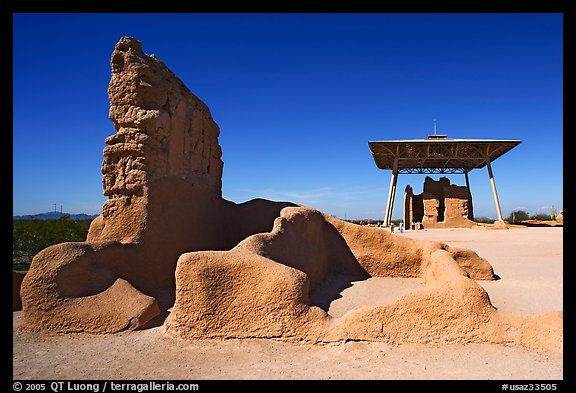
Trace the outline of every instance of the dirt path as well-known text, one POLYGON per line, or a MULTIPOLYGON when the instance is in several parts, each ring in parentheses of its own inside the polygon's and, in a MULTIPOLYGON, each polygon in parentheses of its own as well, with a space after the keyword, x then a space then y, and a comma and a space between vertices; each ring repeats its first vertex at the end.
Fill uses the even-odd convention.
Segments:
MULTIPOLYGON (((524 348, 490 344, 440 345, 407 344, 392 346, 380 343, 352 342, 324 345, 296 344, 270 340, 203 340, 188 342, 163 338, 161 327, 142 331, 100 336, 78 334, 54 335, 17 332, 16 327, 22 312, 13 312, 13 379, 20 379, 231 379, 514 379, 545 380, 563 378, 562 355, 528 350, 524 348)), ((442 240, 454 246, 471 248, 490 261, 502 279, 494 282, 480 282, 487 290, 493 303, 503 312, 538 313, 562 309, 562 228, 528 228, 504 231, 488 230, 430 230, 403 233, 397 235, 434 240, 442 240)), ((341 292, 339 298, 326 306, 335 317, 360 304, 373 304, 392 301, 407 291, 418 290, 420 284, 417 279, 403 282, 396 279, 372 279, 351 282, 341 292)))
POLYGON ((352 342, 330 345, 295 344, 266 340, 203 340, 192 342, 175 341, 162 338, 161 328, 110 336, 63 335, 49 336, 33 333, 17 333, 14 345, 14 379, 276 379, 562 379, 562 361, 560 356, 528 351, 522 348, 483 344, 438 346, 409 344, 393 346, 378 343, 352 342))

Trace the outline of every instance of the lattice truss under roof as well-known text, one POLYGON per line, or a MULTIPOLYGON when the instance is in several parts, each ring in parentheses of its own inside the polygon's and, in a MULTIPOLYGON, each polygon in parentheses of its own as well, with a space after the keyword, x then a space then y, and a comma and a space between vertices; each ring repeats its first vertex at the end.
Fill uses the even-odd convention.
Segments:
POLYGON ((488 140, 466 139, 419 139, 415 140, 393 140, 368 142, 372 154, 378 169, 394 169, 394 161, 397 160, 397 167, 398 173, 435 174, 465 173, 477 168, 482 168, 522 142, 518 140, 488 140))

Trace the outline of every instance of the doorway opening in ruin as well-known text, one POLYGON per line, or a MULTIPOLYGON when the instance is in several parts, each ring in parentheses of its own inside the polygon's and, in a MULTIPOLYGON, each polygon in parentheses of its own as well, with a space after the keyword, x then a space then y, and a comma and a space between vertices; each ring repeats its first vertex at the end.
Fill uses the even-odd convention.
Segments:
POLYGON ((445 203, 443 198, 441 199, 439 199, 439 206, 438 211, 437 222, 442 223, 445 221, 445 203))

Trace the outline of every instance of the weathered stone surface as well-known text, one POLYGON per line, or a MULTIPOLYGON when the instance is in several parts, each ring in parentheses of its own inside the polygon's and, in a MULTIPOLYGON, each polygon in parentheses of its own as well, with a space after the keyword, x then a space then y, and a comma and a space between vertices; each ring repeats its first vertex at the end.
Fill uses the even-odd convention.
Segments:
POLYGON ((422 224, 426 227, 435 227, 439 220, 439 215, 441 207, 440 199, 438 198, 437 194, 430 192, 425 192, 421 195, 423 195, 423 207, 424 215, 422 219, 422 224))
POLYGON ((133 38, 123 37, 116 45, 111 58, 112 74, 108 90, 110 105, 109 116, 113 123, 117 133, 107 138, 102 167, 104 195, 110 197, 103 207, 104 225, 99 236, 89 237, 94 238, 124 241, 138 241, 144 223, 131 221, 129 226, 124 225, 126 216, 141 217, 146 190, 155 182, 167 178, 174 178, 201 188, 217 197, 221 196, 222 154, 218 139, 220 131, 207 106, 199 99, 158 59, 143 53, 141 43, 133 38), (124 233, 126 227, 135 229, 132 233, 124 233))
POLYGON ((427 343, 511 343, 534 348, 561 351, 561 314, 532 317, 519 317, 500 313, 492 306, 486 291, 471 278, 495 278, 490 264, 470 250, 453 248, 441 243, 399 238, 379 228, 367 228, 341 221, 305 207, 283 208, 271 232, 250 236, 230 251, 207 251, 186 253, 181 256, 176 270, 177 286, 176 302, 164 325, 166 336, 189 339, 202 338, 279 338, 291 341, 328 342, 347 340, 380 341, 395 344, 404 342, 427 343), (426 290, 403 296, 392 304, 380 306, 364 306, 350 311, 339 318, 332 317, 319 307, 311 303, 311 292, 331 274, 362 274, 362 272, 375 276, 423 277, 426 290))
POLYGON ((403 220, 407 228, 410 228, 411 223, 415 222, 414 217, 414 213, 413 209, 414 203, 414 196, 412 187, 408 184, 405 189, 404 195, 403 206, 403 220))
POLYGON ((444 219, 447 226, 470 226, 469 213, 469 206, 471 202, 469 197, 470 195, 468 188, 465 186, 450 185, 444 187, 443 191, 444 197, 444 207, 445 205, 444 219))
POLYGON ((34 257, 30 269, 23 282, 21 291, 23 310, 20 328, 24 330, 36 331, 110 333, 140 328, 160 313, 156 299, 142 293, 115 271, 114 266, 124 263, 124 258, 129 255, 130 246, 112 242, 91 243, 79 242, 77 243, 62 243, 46 248, 34 257))
POLYGON ((443 177, 436 181, 427 176, 425 180, 422 194, 415 195, 409 185, 406 187, 404 207, 404 218, 406 223, 417 222, 422 222, 423 226, 432 228, 437 227, 470 227, 476 224, 470 219, 472 216, 472 207, 471 194, 466 186, 451 185, 448 178, 443 177))
POLYGON ((423 192, 427 192, 433 195, 436 195, 438 199, 444 199, 444 188, 450 185, 450 181, 447 177, 442 177, 437 180, 433 180, 430 176, 426 176, 423 186, 423 192))
MULTIPOLYGON (((207 107, 159 60, 143 53, 139 41, 123 36, 111 56, 112 75, 109 87, 110 115, 117 133, 107 138, 102 168, 104 194, 109 197, 100 216, 92 222, 86 242, 64 243, 47 248, 36 255, 21 287, 22 308, 21 330, 35 331, 111 333, 142 328, 163 322, 169 308, 171 312, 164 323, 166 335, 184 338, 226 337, 258 337, 313 341, 372 340, 391 342, 508 342, 529 346, 556 348, 561 337, 561 315, 519 318, 500 314, 493 308, 485 291, 473 279, 496 279, 491 264, 470 250, 458 249, 439 242, 427 242, 397 237, 379 228, 359 226, 330 217, 315 210, 285 202, 273 202, 259 199, 236 205, 221 197, 222 160, 218 140, 219 130, 207 107), (310 302, 310 292, 322 285, 330 275, 421 277, 426 281, 427 290, 405 296, 390 305, 361 307, 335 319, 310 302), (549 339, 539 339, 541 333, 551 334, 549 339)), ((430 183, 431 190, 444 192, 445 184, 430 183)), ((435 199, 435 210, 444 200, 435 199)), ((423 214, 433 210, 423 208, 423 214)))
POLYGON ((101 215, 92 222, 86 242, 79 245, 65 243, 51 248, 49 253, 40 253, 34 258, 29 276, 23 283, 24 314, 20 329, 62 331, 113 332, 126 326, 130 329, 144 326, 159 315, 163 316, 174 301, 176 263, 181 253, 198 250, 228 250, 249 235, 270 230, 281 209, 293 204, 258 200, 237 204, 221 199, 222 160, 218 141, 219 129, 205 104, 190 92, 178 78, 159 60, 142 52, 141 44, 133 38, 123 37, 116 45, 111 62, 112 74, 108 91, 111 105, 109 115, 117 132, 106 139, 102 169, 104 194, 108 197, 101 215), (128 292, 145 302, 106 302, 98 299, 114 294, 106 291, 118 279, 124 280, 132 287, 128 292), (112 320, 107 322, 84 315, 88 319, 83 326, 76 305, 79 295, 87 308, 93 307, 112 320), (93 249, 93 261, 86 265, 76 250, 102 243, 110 245, 93 249), (96 281, 100 285, 89 293, 78 295, 69 291, 70 285, 92 288, 96 281), (62 269, 65 264, 72 264, 76 272, 73 280, 66 280, 67 274, 62 269), (126 319, 136 318, 138 324, 126 325, 126 319), (42 312, 46 308, 56 310, 48 315, 42 312), (52 273, 47 275, 48 266, 55 266, 52 273), (108 304, 115 310, 101 309, 108 304), (95 270, 103 275, 93 276, 95 270), (150 299, 157 305, 147 304, 150 299))

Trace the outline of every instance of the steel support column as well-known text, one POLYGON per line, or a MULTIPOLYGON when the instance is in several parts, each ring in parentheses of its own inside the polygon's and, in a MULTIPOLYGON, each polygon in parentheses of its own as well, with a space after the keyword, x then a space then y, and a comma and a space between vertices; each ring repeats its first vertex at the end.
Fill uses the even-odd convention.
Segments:
POLYGON ((398 160, 397 157, 394 161, 393 168, 388 197, 385 217, 384 222, 385 227, 390 225, 392 220, 392 213, 395 193, 398 174, 398 160))
POLYGON ((473 209, 472 196, 470 188, 468 173, 468 170, 464 170, 465 179, 466 185, 468 191, 469 203, 468 209, 469 209, 468 219, 472 220, 473 221, 474 220, 473 209))
POLYGON ((495 203, 497 212, 498 218, 499 221, 503 221, 502 215, 495 183, 493 174, 490 163, 490 159, 488 158, 486 159, 488 172, 490 180, 494 198, 495 203))

